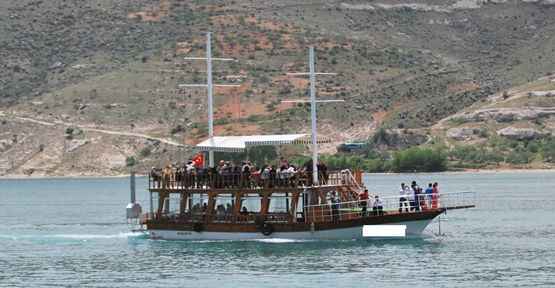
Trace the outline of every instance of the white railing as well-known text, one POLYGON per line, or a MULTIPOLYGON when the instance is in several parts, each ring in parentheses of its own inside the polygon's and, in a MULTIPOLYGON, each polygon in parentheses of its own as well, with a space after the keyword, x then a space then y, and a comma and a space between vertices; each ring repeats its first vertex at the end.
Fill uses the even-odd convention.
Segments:
POLYGON ((461 192, 443 193, 435 196, 431 194, 419 194, 417 200, 413 199, 403 199, 399 196, 379 197, 379 202, 374 198, 366 201, 366 210, 362 200, 332 203, 330 198, 328 203, 304 206, 305 218, 307 222, 330 222, 353 219, 355 218, 396 214, 403 213, 418 213, 423 211, 427 211, 441 209, 457 209, 474 207, 476 202, 476 192, 461 192))

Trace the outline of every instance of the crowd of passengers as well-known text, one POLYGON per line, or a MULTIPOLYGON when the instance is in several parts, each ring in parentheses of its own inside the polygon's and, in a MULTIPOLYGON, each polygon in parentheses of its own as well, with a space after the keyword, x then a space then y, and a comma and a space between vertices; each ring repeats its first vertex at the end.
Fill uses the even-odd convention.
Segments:
MULTIPOLYGON (((281 159, 278 165, 265 165, 261 167, 254 166, 250 161, 243 161, 239 166, 230 161, 221 160, 216 167, 208 168, 196 166, 194 161, 190 160, 181 165, 175 164, 168 165, 164 168, 152 168, 150 174, 154 188, 188 187, 191 188, 201 188, 205 187, 218 188, 247 187, 263 187, 284 186, 311 185, 312 179, 312 161, 308 161, 301 168, 291 164, 286 159, 281 159)), ((325 184, 328 180, 328 173, 326 165, 321 162, 317 164, 320 184, 325 184)))
POLYGON ((405 212, 414 211, 418 212, 429 209, 434 209, 439 207, 439 186, 437 182, 429 183, 427 188, 424 190, 413 180, 410 186, 405 185, 405 183, 401 183, 401 186, 399 192, 399 212, 401 213, 404 207, 405 212))
MULTIPOLYGON (((416 212, 425 211, 429 209, 434 209, 439 208, 439 186, 437 182, 428 184, 428 187, 424 190, 413 180, 410 186, 405 185, 405 183, 401 183, 399 202, 399 213, 408 212, 416 212)), ((377 194, 375 195, 372 200, 366 188, 362 193, 359 194, 359 205, 362 209, 363 216, 368 215, 368 206, 372 205, 372 211, 374 215, 383 215, 383 203, 377 194)))

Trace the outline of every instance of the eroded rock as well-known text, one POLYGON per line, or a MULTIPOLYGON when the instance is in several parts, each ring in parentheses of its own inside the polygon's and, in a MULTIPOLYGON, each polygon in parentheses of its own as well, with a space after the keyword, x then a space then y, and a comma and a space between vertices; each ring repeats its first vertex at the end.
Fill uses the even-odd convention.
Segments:
POLYGON ((530 128, 523 128, 507 127, 497 131, 498 135, 514 140, 532 140, 545 137, 550 135, 552 133, 541 131, 536 129, 530 128))
POLYGON ((89 140, 83 139, 73 139, 75 140, 71 140, 68 145, 67 148, 66 152, 72 152, 85 145, 89 143, 89 140))
POLYGON ((455 116, 450 118, 463 123, 472 122, 481 122, 491 120, 502 123, 520 120, 535 120, 539 118, 547 117, 555 114, 555 108, 530 107, 528 108, 499 108, 483 109, 472 112, 469 112, 455 116))
POLYGON ((465 128, 452 128, 448 130, 447 131, 446 135, 450 138, 459 141, 467 140, 471 138, 472 136, 480 133, 480 129, 476 128, 469 128, 463 127, 465 128))

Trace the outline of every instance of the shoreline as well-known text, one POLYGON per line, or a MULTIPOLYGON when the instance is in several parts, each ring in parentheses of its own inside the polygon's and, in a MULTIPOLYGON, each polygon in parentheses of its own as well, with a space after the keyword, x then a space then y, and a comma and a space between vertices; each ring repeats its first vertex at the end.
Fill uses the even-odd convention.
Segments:
MULTIPOLYGON (((549 168, 541 169, 537 168, 531 169, 513 169, 509 168, 507 169, 503 168, 501 169, 467 169, 459 171, 428 172, 406 172, 400 173, 386 172, 370 173, 364 172, 364 174, 381 175, 387 175, 404 174, 408 175, 415 174, 464 174, 477 173, 481 174, 494 173, 535 173, 555 171, 555 168, 549 168)), ((0 176, 0 180, 30 180, 53 179, 108 179, 129 178, 131 174, 107 175, 65 175, 59 176, 39 175, 35 176, 21 175, 15 174, 17 175, 10 175, 0 176)), ((136 177, 146 177, 146 174, 136 174, 136 177)))

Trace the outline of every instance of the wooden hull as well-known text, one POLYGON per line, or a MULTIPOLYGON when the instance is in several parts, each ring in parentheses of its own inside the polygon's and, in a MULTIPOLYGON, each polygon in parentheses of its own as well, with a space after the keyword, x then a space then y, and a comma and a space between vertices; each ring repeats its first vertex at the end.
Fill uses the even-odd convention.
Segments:
POLYGON ((273 224, 275 231, 269 235, 265 235, 253 224, 213 224, 207 225, 203 231, 195 232, 190 225, 168 224, 155 224, 147 225, 149 236, 153 239, 178 240, 247 240, 270 239, 315 240, 343 240, 360 239, 364 238, 362 234, 363 225, 395 224, 406 225, 406 230, 407 236, 419 236, 432 220, 444 210, 436 210, 427 212, 415 213, 406 213, 362 218, 336 223, 318 223, 313 226, 308 224, 273 224))

